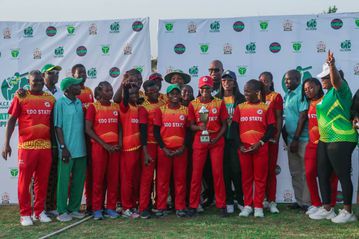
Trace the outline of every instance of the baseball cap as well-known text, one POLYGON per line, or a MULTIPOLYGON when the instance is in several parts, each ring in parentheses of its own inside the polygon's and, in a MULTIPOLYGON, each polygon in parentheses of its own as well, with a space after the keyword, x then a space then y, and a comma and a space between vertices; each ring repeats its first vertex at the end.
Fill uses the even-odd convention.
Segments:
POLYGON ((171 79, 173 75, 177 74, 181 76, 183 78, 184 82, 184 84, 188 84, 189 83, 191 79, 190 75, 189 75, 185 73, 181 70, 177 70, 179 69, 175 70, 174 70, 164 76, 166 77, 164 78, 166 82, 171 83, 171 79))
POLYGON ((199 80, 199 85, 198 87, 200 88, 204 86, 208 86, 213 87, 213 78, 209 76, 202 76, 199 80))
POLYGON ((82 78, 78 78, 69 77, 65 78, 61 81, 60 85, 60 89, 63 91, 67 90, 71 85, 76 85, 82 83, 82 78))
POLYGON ((224 71, 224 73, 222 74, 222 78, 230 78, 236 81, 237 79, 236 80, 236 75, 233 71, 228 70, 224 71))
POLYGON ((61 71, 62 69, 62 67, 56 65, 56 66, 52 64, 46 64, 46 65, 42 67, 41 72, 42 73, 43 73, 53 70, 61 71))
POLYGON ((163 78, 161 74, 159 73, 154 73, 150 75, 148 79, 150 80, 154 80, 161 79, 159 80, 163 81, 163 78))
POLYGON ((180 87, 176 84, 172 84, 168 86, 166 90, 166 92, 167 94, 174 90, 175 89, 179 90, 180 91, 181 91, 180 87))
MULTIPOLYGON (((317 75, 318 78, 322 78, 328 76, 330 73, 330 68, 328 64, 329 63, 324 63, 322 67, 322 72, 317 75)), ((341 69, 336 65, 337 70, 339 71, 341 69)))

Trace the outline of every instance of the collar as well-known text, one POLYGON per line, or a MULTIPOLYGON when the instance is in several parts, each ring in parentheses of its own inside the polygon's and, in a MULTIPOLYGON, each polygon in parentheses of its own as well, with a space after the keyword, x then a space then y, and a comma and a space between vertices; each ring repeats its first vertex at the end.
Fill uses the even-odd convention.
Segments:
POLYGON ((63 95, 64 100, 66 104, 70 105, 71 104, 78 104, 79 102, 79 101, 76 97, 74 101, 70 99, 65 95, 63 95))

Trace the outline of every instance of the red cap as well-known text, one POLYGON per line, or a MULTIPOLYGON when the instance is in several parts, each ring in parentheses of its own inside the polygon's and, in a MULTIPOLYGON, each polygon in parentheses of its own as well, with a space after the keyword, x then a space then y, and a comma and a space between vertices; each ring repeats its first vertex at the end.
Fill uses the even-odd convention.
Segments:
POLYGON ((202 76, 199 80, 199 85, 198 87, 200 88, 204 86, 208 86, 213 87, 213 78, 209 76, 202 76))
POLYGON ((154 73, 149 76, 149 80, 155 80, 160 79, 162 82, 163 78, 162 75, 159 73, 154 73))

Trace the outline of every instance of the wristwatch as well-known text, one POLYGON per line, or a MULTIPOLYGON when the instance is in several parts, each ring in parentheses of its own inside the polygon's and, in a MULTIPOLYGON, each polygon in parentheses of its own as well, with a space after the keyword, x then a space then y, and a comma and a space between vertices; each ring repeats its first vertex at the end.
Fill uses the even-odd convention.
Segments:
POLYGON ((62 143, 60 146, 60 149, 64 149, 65 147, 64 143, 63 145, 62 143))

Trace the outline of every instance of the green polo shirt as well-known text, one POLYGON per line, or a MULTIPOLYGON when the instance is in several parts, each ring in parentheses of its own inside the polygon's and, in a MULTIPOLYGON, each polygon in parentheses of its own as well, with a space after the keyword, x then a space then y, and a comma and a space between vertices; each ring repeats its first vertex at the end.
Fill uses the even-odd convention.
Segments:
MULTIPOLYGON (((76 98, 75 102, 71 100, 64 95, 56 101, 54 111, 54 121, 55 127, 61 128, 63 132, 65 144, 70 153, 72 158, 77 158, 86 156, 85 136, 84 127, 84 113, 82 108, 82 104, 80 100, 76 98)), ((60 152, 61 156, 61 150, 59 146, 60 152)))
MULTIPOLYGON (((298 87, 294 90, 287 93, 284 98, 284 108, 285 124, 286 130, 288 134, 288 141, 291 142, 294 136, 296 130, 300 115, 301 112, 308 110, 308 103, 305 98, 302 102, 302 85, 298 85, 298 87)), ((308 141, 308 121, 306 121, 299 139, 299 141, 308 141)))

